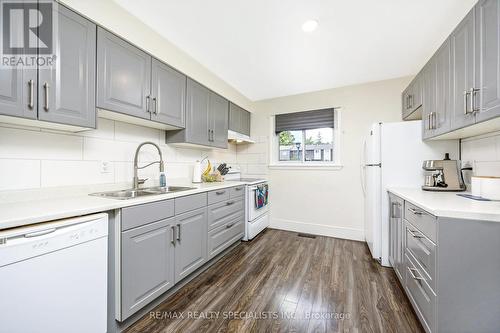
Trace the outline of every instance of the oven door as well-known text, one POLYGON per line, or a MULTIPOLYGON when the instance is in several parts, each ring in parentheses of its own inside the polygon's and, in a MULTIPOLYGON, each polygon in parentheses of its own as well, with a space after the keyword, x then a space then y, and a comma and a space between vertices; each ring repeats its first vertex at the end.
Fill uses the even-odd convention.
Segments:
MULTIPOLYGON (((248 221, 252 221, 258 218, 269 211, 269 192, 268 194, 268 203, 264 206, 260 208, 256 208, 255 190, 257 189, 257 185, 249 185, 247 188, 247 197, 248 217, 248 221)), ((269 187, 268 190, 269 191, 269 187)))

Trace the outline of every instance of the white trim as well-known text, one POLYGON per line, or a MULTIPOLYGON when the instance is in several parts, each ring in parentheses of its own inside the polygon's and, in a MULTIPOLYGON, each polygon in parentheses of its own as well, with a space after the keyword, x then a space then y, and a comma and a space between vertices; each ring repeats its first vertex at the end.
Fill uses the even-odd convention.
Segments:
POLYGON ((279 169, 286 170, 337 170, 341 170, 343 167, 343 165, 335 164, 313 164, 315 163, 307 164, 294 164, 285 163, 281 164, 272 164, 268 165, 269 169, 281 170, 279 169))
POLYGON ((299 232, 317 235, 339 238, 360 241, 364 241, 364 230, 360 229, 344 227, 333 226, 322 224, 315 224, 298 221, 295 221, 283 219, 271 218, 270 227, 272 228, 290 231, 299 232))

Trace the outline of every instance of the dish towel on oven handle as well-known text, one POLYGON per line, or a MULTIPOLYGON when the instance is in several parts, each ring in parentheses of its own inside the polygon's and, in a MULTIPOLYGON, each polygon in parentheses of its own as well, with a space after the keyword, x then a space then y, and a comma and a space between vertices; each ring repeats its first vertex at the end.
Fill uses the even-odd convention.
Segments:
POLYGON ((255 195, 255 206, 258 210, 268 204, 268 187, 267 183, 262 185, 258 185, 256 186, 255 195))

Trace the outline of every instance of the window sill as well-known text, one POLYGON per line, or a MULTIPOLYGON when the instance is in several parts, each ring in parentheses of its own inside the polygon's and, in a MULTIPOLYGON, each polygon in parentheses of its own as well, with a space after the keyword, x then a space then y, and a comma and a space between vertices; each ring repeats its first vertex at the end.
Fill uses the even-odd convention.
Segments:
POLYGON ((301 164, 270 164, 268 167, 273 170, 328 170, 332 170, 337 171, 342 169, 344 165, 336 164, 311 164, 307 165, 301 164))

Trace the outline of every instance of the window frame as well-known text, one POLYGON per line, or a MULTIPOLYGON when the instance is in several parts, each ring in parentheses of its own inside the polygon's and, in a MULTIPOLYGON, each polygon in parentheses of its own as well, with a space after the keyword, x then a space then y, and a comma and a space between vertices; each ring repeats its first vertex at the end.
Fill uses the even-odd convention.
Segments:
POLYGON ((274 169, 327 169, 338 170, 342 168, 341 159, 341 112, 339 107, 334 108, 334 125, 332 129, 333 131, 333 143, 334 147, 333 152, 333 161, 306 161, 305 158, 306 153, 305 150, 305 130, 303 130, 302 140, 303 152, 301 161, 280 161, 279 156, 280 152, 279 147, 279 134, 275 134, 275 115, 271 116, 270 127, 270 141, 269 168, 274 169))

